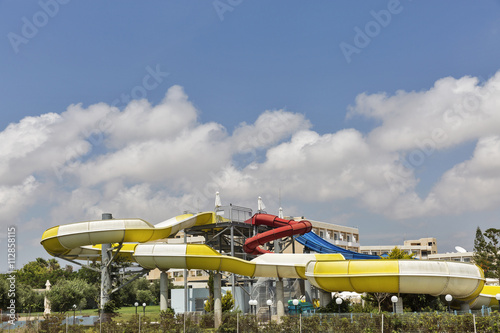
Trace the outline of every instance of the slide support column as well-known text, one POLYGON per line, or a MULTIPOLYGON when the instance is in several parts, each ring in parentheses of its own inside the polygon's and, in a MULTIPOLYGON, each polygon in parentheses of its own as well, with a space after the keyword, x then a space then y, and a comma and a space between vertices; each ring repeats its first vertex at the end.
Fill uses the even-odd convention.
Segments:
MULTIPOLYGON (((110 262, 112 255, 111 246, 110 242, 106 244, 102 244, 101 253, 101 297, 100 308, 103 313, 106 305, 110 300, 111 282, 111 267, 110 262)), ((111 220, 113 215, 109 213, 102 213, 102 220, 111 220)))
POLYGON ((222 304, 221 277, 221 273, 217 271, 214 275, 214 325, 216 329, 221 325, 222 319, 222 304))
POLYGON ((166 271, 161 271, 160 276, 160 310, 165 312, 168 308, 168 277, 166 271))
POLYGON ((279 278, 276 282, 276 296, 277 300, 276 301, 277 315, 277 319, 278 323, 281 323, 282 319, 282 318, 285 314, 284 301, 283 278, 279 278))

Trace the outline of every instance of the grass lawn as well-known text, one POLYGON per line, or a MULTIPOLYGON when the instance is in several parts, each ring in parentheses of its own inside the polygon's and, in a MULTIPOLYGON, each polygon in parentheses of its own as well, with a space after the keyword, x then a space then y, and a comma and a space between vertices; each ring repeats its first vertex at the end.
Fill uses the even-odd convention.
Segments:
MULTIPOLYGON (((135 315, 136 310, 135 305, 131 307, 124 307, 120 308, 117 312, 120 316, 128 319, 131 315, 135 315)), ((160 311, 160 305, 154 305, 152 306, 146 306, 145 313, 149 317, 158 315, 160 311)), ((86 309, 84 310, 77 310, 75 315, 98 315, 98 309, 86 309)), ((30 313, 30 317, 43 317, 43 312, 30 313)), ((138 314, 143 314, 143 306, 139 306, 137 309, 138 314)), ((19 313, 19 317, 24 317, 28 315, 27 313, 19 313)), ((73 310, 65 312, 69 315, 73 316, 73 310)))

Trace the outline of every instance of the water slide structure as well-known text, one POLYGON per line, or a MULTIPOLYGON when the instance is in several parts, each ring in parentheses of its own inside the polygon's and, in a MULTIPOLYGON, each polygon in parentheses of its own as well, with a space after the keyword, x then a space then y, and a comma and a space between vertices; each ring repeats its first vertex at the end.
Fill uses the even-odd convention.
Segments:
POLYGON ((217 223, 214 211, 195 214, 184 214, 154 225, 140 219, 111 219, 71 223, 50 228, 43 233, 41 243, 47 252, 53 256, 69 260, 99 260, 102 244, 113 244, 114 255, 133 262, 148 270, 154 269, 167 270, 171 268, 224 271, 250 277, 298 278, 310 281, 312 285, 329 292, 345 291, 366 292, 411 293, 437 295, 451 294, 454 299, 469 303, 472 308, 497 304, 495 295, 500 292, 500 287, 484 286, 485 281, 483 271, 474 264, 455 262, 419 260, 394 260, 352 259, 345 253, 314 253, 298 254, 268 253, 259 246, 272 239, 310 232, 310 225, 304 221, 287 221, 271 216, 255 216, 248 223, 262 224, 275 227, 272 233, 263 233, 247 239, 246 249, 255 253, 263 253, 251 261, 225 255, 204 244, 168 244, 157 241, 175 235, 179 230, 217 223))
POLYGON ((328 241, 317 235, 312 231, 295 238, 295 240, 307 248, 315 252, 320 253, 339 253, 343 255, 345 259, 381 259, 380 256, 373 255, 363 254, 345 249, 335 245, 328 241))

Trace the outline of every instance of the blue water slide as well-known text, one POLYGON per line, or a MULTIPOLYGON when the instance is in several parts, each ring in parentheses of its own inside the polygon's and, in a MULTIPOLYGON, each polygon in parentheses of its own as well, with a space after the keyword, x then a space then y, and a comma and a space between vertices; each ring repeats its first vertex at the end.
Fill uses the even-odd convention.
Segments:
POLYGON ((380 259, 380 257, 376 255, 363 254, 345 249, 335 245, 328 241, 322 238, 311 231, 305 234, 295 238, 298 242, 310 250, 319 253, 339 253, 343 255, 347 259, 380 259))

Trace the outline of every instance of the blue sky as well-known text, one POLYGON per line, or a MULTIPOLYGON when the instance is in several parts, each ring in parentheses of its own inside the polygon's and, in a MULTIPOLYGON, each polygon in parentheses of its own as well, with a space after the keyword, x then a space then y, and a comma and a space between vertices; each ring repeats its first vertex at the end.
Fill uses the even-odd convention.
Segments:
POLYGON ((17 225, 20 263, 45 255, 38 243, 42 232, 49 226, 99 217, 101 212, 110 211, 120 217, 141 217, 155 224, 189 208, 210 209, 214 200, 208 193, 220 190, 223 201, 255 206, 258 194, 264 198, 269 209, 277 212, 280 187, 285 214, 302 215, 315 219, 360 227, 361 245, 396 244, 405 239, 436 236, 441 251, 451 251, 456 244, 471 250, 475 228, 495 226, 500 192, 494 188, 500 178, 493 168, 499 156, 498 87, 500 43, 500 1, 410 1, 308 2, 290 1, 151 1, 146 4, 134 1, 82 2, 63 0, 0 1, 0 111, 0 135, 4 153, 0 155, 0 207, 3 245, 8 225, 17 225), (346 44, 357 52, 346 53, 346 44))

